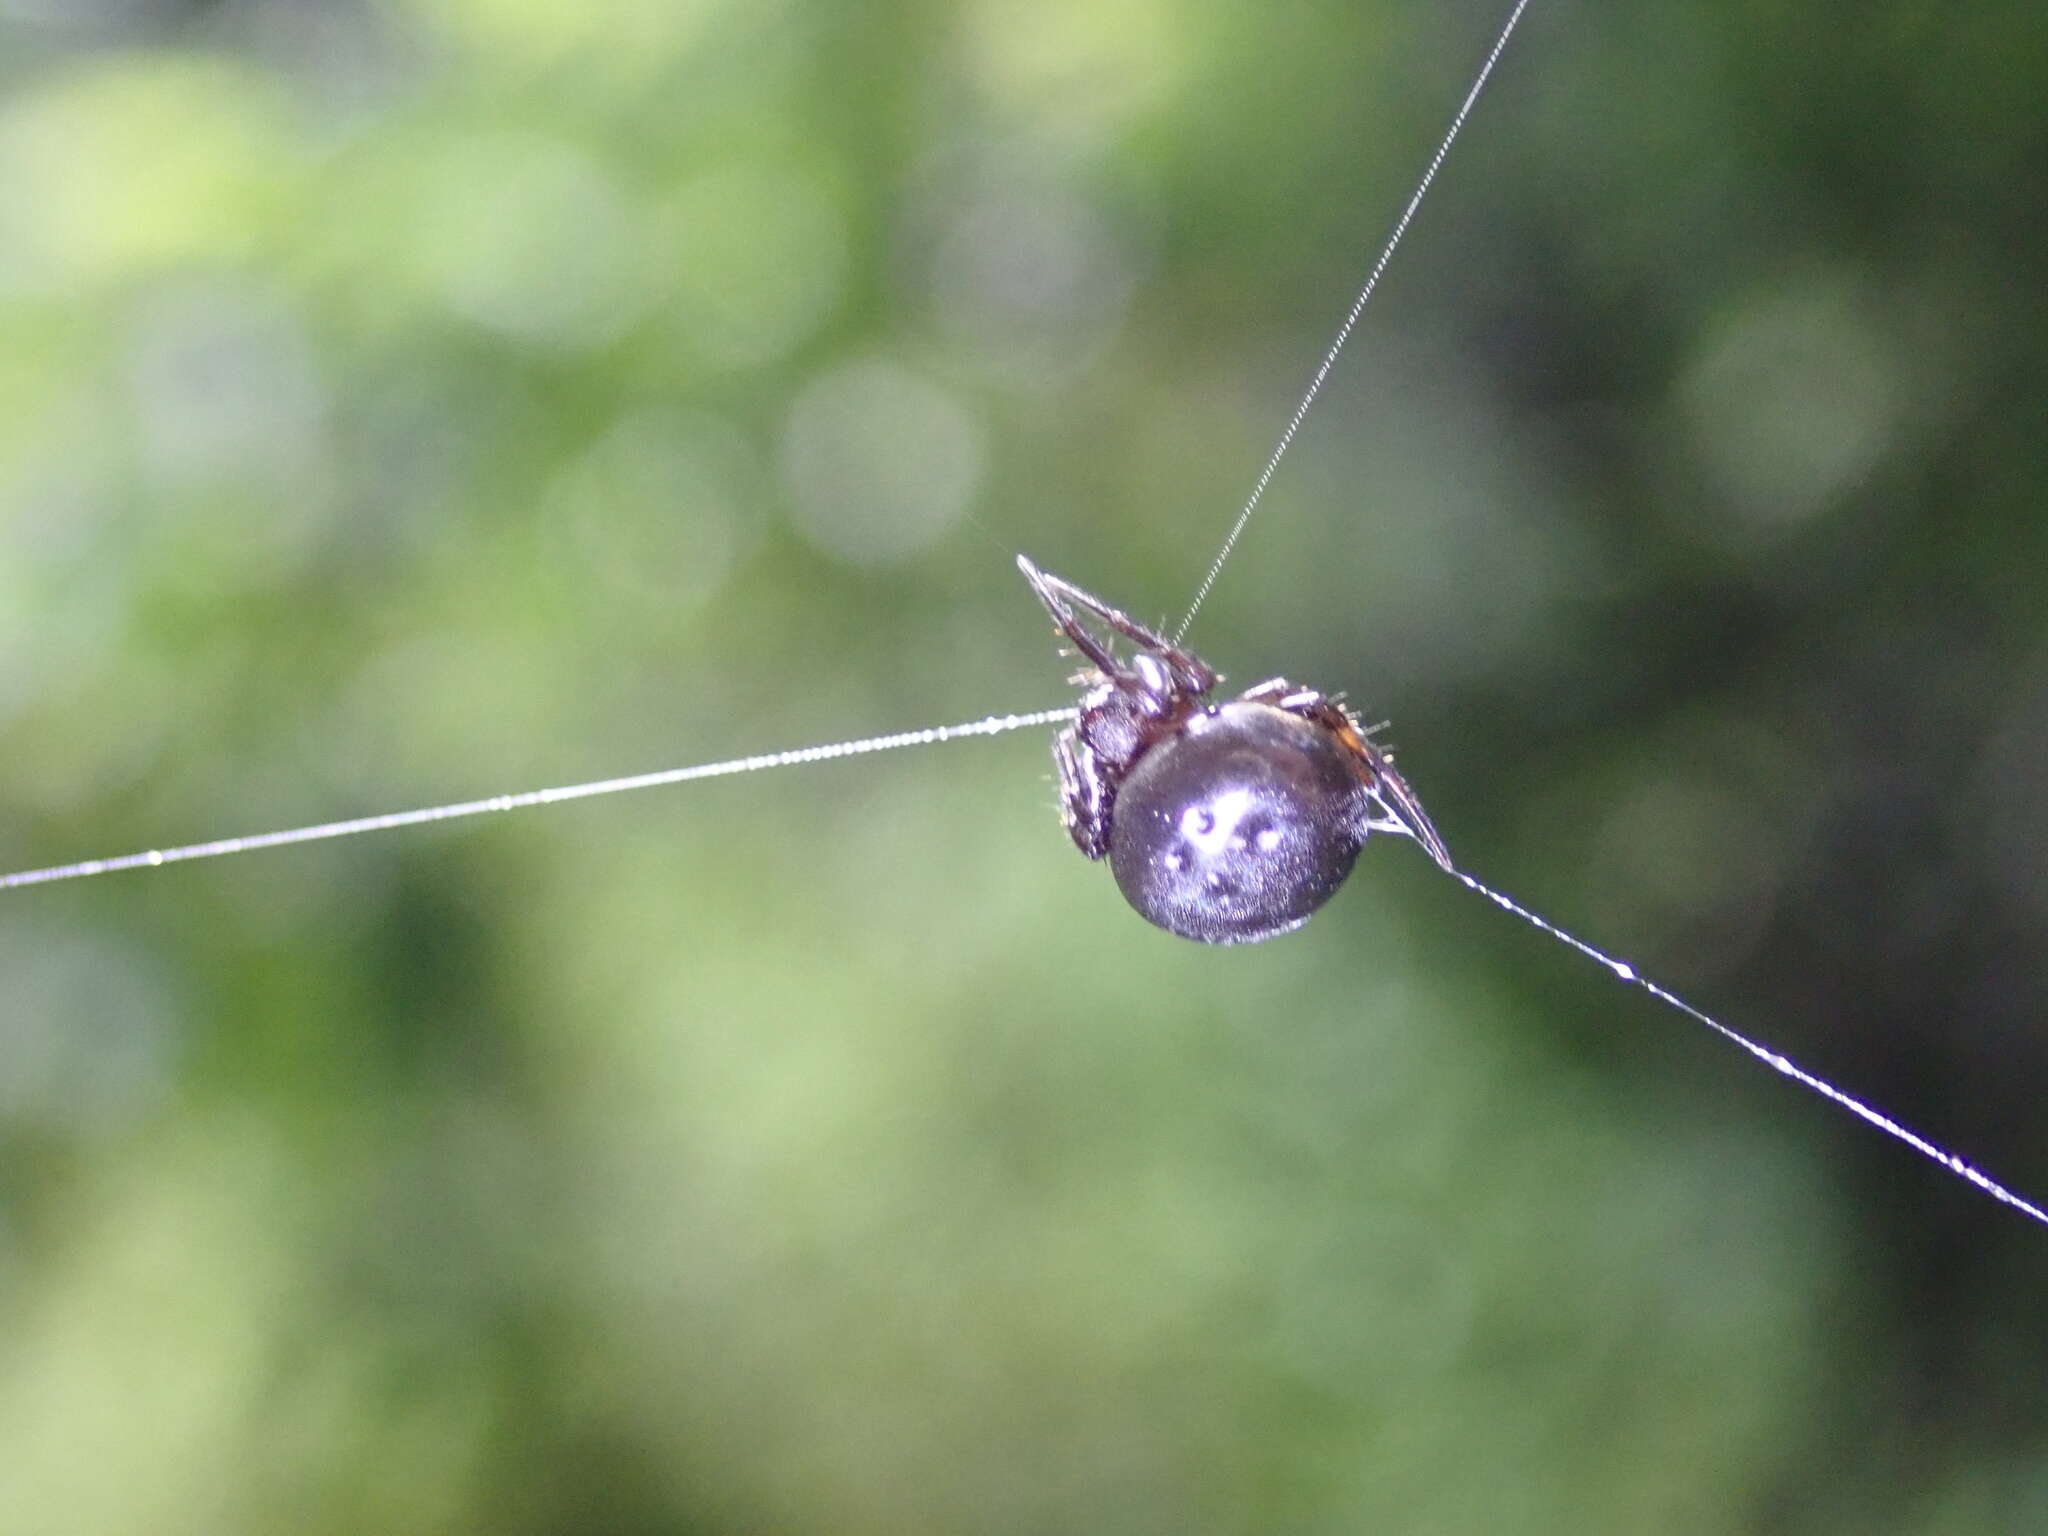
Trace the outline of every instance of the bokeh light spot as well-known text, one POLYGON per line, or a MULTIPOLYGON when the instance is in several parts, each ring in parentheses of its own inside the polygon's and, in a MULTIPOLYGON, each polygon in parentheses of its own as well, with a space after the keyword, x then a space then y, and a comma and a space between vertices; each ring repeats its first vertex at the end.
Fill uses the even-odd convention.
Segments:
POLYGON ((553 490, 553 501, 576 555, 604 591, 668 610, 705 599, 723 585, 747 543, 753 520, 753 485, 758 473, 747 445, 734 428, 714 418, 650 411, 622 419, 560 476, 553 490))
POLYGON ((59 294, 188 262, 242 257, 250 251, 282 191, 287 163, 279 148, 280 123, 276 99, 259 76, 222 62, 158 57, 128 60, 56 79, 0 108, 0 293, 59 294))
POLYGON ((1754 295, 1713 327, 1678 388, 1681 407, 1698 454, 1730 515, 1723 536, 1740 546, 1828 513, 1884 453, 1905 405, 1904 366, 1849 287, 1838 281, 1805 279, 1754 295))
POLYGON ((1094 360, 1118 336, 1141 263, 1131 241, 1076 192, 1033 167, 976 162, 934 179, 927 218, 938 227, 928 296, 939 326, 955 339, 960 356, 1005 379, 1049 385, 1062 382, 1094 360))
POLYGON ((451 141, 424 170, 420 196, 418 258, 430 282, 453 308, 480 324, 512 336, 577 349, 607 341, 642 307, 647 297, 641 235, 634 210, 605 168, 578 147, 535 134, 504 133, 451 141))
POLYGON ((159 1102, 173 1072, 179 1014, 168 978, 138 948, 93 931, 27 924, 0 933, 0 973, 7 977, 9 1004, 0 1011, 0 1127, 19 1129, 25 1124, 65 1135, 116 1129, 159 1102))
POLYGON ((791 170, 725 166, 682 185, 659 212, 654 242, 666 277, 665 312, 691 354, 705 365, 726 369, 757 366, 781 358, 812 334, 839 299, 846 267, 847 237, 843 219, 820 178, 791 170))
POLYGON ((855 566, 884 566, 907 559, 937 540, 965 513, 980 481, 983 449, 981 424, 954 396, 891 361, 869 360, 839 366, 810 381, 793 406, 782 442, 781 470, 798 530, 821 551, 855 566))

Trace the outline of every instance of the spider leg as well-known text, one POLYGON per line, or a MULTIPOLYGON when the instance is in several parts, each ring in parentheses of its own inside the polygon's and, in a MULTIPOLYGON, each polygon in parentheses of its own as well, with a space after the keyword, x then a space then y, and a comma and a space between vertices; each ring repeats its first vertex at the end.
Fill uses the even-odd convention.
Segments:
POLYGON ((1412 791, 1381 754, 1370 748, 1377 782, 1371 788, 1372 797, 1390 814, 1383 818, 1368 819, 1366 825, 1376 830, 1406 833, 1417 840, 1445 872, 1457 873, 1445 845, 1412 791))
POLYGON ((1024 556, 1018 555, 1017 562, 1020 570, 1060 631, 1103 676, 1119 682, 1135 682, 1135 675, 1120 665, 1103 645, 1081 625, 1067 605, 1066 599, 1070 594, 1087 603, 1087 596, 1058 578, 1041 571, 1024 556))
POLYGON ((1054 744, 1054 757, 1059 780, 1062 820, 1077 848, 1090 860, 1100 860, 1108 851, 1110 820, 1110 800, 1105 781, 1097 766, 1093 749, 1079 739, 1076 730, 1061 731, 1054 744))
POLYGON ((1331 722, 1316 707, 1328 705, 1335 707, 1332 700, 1315 690, 1298 687, 1283 677, 1275 677, 1244 691, 1239 697, 1241 702, 1262 703, 1313 719, 1326 725, 1331 722))
POLYGON ((1063 579, 1041 570, 1021 553, 1017 558, 1018 567, 1053 618, 1058 628, 1107 676, 1121 683, 1136 682, 1134 674, 1114 661, 1106 650, 1082 625, 1069 604, 1081 608, 1117 634, 1159 657, 1167 666, 1176 684, 1193 695, 1207 692, 1218 680, 1217 674, 1194 655, 1155 630, 1063 579))
POLYGON ((1284 679, 1275 679, 1260 685, 1245 697, 1288 710, 1332 730, 1359 759, 1369 795, 1385 814, 1367 818, 1363 825, 1372 830, 1405 834, 1415 839, 1446 872, 1456 872, 1447 848, 1413 792, 1393 767, 1390 756, 1373 745, 1353 714, 1338 702, 1311 689, 1297 689, 1284 679))

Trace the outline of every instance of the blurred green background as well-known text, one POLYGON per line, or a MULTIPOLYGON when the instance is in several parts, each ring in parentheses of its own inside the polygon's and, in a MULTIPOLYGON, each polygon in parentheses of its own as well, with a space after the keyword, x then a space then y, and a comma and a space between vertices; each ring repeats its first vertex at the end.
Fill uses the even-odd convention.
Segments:
MULTIPOLYGON (((1391 839, 1302 935, 1214 952, 1151 931, 1059 832, 1043 731, 12 894, 0 902, 0 1529, 9 1532, 2010 1532, 2048 1529, 2048 1237, 1463 891, 1391 839)), ((1013 552, 1155 618, 1180 612, 1500 20, 1506 4, 832 0, 0 0, 0 868, 14 868, 1059 704, 1065 676, 1013 552)), ((2048 1192, 2048 519, 2048 12, 2037 5, 1539 4, 1191 639, 1241 685, 1281 672, 1392 717, 1407 773, 1465 865, 2037 1195, 2048 1192)))

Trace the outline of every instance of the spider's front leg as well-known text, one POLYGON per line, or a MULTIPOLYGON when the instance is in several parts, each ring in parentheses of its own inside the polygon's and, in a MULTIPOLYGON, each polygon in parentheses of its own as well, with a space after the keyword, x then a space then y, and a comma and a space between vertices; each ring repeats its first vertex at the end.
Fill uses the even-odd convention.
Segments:
POLYGON ((1074 612, 1076 606, 1156 660, 1155 673, 1160 684, 1190 699, 1207 693, 1220 679, 1201 659, 1150 627, 1057 576, 1042 571, 1021 554, 1016 557, 1018 567, 1055 622, 1057 628, 1093 666, 1103 679, 1124 688, 1144 687, 1159 691, 1140 673, 1116 660, 1106 645, 1088 631, 1074 612))

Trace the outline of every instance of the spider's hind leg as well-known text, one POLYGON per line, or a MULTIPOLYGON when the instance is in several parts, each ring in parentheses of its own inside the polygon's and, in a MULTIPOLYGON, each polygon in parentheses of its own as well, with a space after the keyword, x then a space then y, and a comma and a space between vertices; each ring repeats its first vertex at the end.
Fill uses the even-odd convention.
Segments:
POLYGON ((1241 696, 1247 701, 1268 704, 1305 718, 1332 732, 1354 756, 1364 787, 1381 814, 1367 816, 1362 824, 1370 830, 1405 834, 1415 839, 1446 872, 1456 871, 1447 849, 1416 796, 1393 766, 1391 754, 1374 745, 1358 717, 1338 700, 1314 690, 1298 688, 1283 678, 1274 678, 1241 696))

